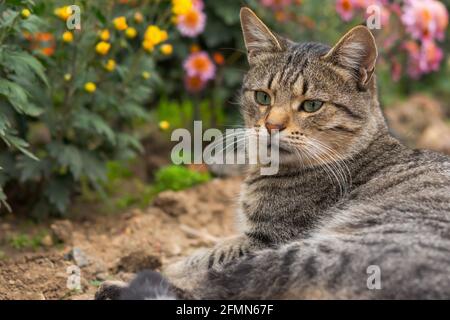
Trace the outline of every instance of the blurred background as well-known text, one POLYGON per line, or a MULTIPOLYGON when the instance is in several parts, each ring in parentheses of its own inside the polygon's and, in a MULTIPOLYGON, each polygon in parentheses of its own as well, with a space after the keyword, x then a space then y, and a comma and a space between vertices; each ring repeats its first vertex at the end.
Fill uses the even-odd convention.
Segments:
POLYGON ((154 0, 111 0, 81 1, 0 0, 0 264, 4 263, 3 271, 4 287, 0 284, 0 298, 64 298, 70 296, 64 286, 49 280, 51 290, 39 283, 29 291, 31 296, 21 296, 17 284, 21 263, 43 277, 31 260, 16 262, 15 258, 38 252, 40 259, 48 259, 55 265, 86 259, 90 280, 84 284, 88 292, 108 276, 135 272, 123 266, 144 263, 159 268, 168 258, 189 252, 189 248, 212 242, 232 231, 227 223, 231 200, 239 190, 239 178, 226 178, 239 175, 239 171, 209 168, 202 165, 172 166, 170 134, 175 127, 192 129, 194 120, 202 120, 204 129, 215 127, 223 130, 242 125, 236 98, 247 65, 239 21, 239 11, 242 6, 249 6, 275 31, 296 41, 317 41, 333 44, 351 27, 365 22, 368 17, 367 8, 375 4, 380 9, 381 29, 374 30, 380 53, 377 72, 381 102, 394 134, 410 146, 431 149, 450 154, 450 73, 448 12, 450 0, 154 0), (139 239, 152 248, 151 253, 122 255, 131 250, 120 245, 139 239), (180 238, 169 242, 186 241, 186 247, 161 248, 161 243, 181 225, 180 238), (114 258, 102 255, 110 246, 117 248, 114 258), (94 242, 102 244, 95 248, 89 246, 94 242))

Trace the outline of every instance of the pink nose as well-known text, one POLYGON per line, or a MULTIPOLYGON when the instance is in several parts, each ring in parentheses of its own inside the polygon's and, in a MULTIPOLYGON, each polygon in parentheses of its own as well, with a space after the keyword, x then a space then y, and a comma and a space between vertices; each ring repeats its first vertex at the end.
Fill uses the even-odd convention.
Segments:
POLYGON ((286 125, 284 124, 274 124, 267 121, 266 123, 265 121, 265 126, 267 129, 270 134, 271 132, 276 130, 281 131, 285 129, 286 127, 286 125))

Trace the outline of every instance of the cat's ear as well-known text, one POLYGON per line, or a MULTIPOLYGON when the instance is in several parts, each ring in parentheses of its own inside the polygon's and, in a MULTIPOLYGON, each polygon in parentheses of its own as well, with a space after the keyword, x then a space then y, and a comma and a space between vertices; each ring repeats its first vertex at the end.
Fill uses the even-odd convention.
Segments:
POLYGON ((250 64, 261 54, 273 52, 282 51, 283 49, 281 42, 270 30, 256 15, 251 9, 245 7, 240 10, 240 16, 245 45, 248 52, 248 59, 250 64))
POLYGON ((364 26, 357 26, 352 29, 342 37, 339 41, 323 58, 350 71, 354 76, 361 87, 366 88, 372 78, 374 72, 378 54, 375 40, 369 29, 364 26))

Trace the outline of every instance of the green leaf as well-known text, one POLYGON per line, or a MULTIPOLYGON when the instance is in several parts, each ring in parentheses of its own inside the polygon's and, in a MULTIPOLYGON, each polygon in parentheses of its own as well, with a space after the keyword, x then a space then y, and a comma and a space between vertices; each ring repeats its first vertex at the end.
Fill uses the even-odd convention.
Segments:
POLYGON ((105 121, 98 115, 86 110, 81 111, 73 115, 73 125, 74 127, 88 132, 93 131, 100 135, 105 137, 113 144, 115 144, 115 134, 106 121, 105 121))
POLYGON ((70 199, 71 191, 71 181, 66 177, 56 177, 50 180, 44 192, 50 203, 57 208, 60 213, 64 213, 68 205, 70 199))
POLYGON ((4 66, 4 67, 13 71, 20 77, 29 77, 31 73, 36 75, 43 82, 48 86, 48 82, 47 78, 45 74, 45 69, 39 60, 34 57, 28 53, 24 51, 18 51, 9 49, 3 50, 0 49, 0 64, 4 66))
POLYGON ((28 150, 29 144, 25 141, 22 139, 10 133, 6 133, 5 135, 1 137, 8 147, 14 147, 16 148, 24 154, 29 157, 37 161, 39 161, 39 159, 33 154, 29 151, 28 150))
POLYGON ((68 167, 75 178, 78 179, 81 175, 83 167, 82 164, 82 160, 80 152, 75 146, 71 145, 66 145, 62 143, 56 142, 52 142, 47 147, 50 155, 55 158, 60 165, 64 167, 68 167))
POLYGON ((19 85, 11 81, 4 79, 0 79, 0 96, 4 96, 11 104, 17 112, 31 116, 36 117, 42 114, 43 110, 37 107, 33 104, 28 101, 27 92, 19 85))

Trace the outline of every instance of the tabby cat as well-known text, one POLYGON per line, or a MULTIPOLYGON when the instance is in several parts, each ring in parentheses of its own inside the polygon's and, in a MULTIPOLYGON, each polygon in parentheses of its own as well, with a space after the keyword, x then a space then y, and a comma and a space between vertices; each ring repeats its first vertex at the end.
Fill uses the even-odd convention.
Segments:
MULTIPOLYGON (((408 149, 390 135, 379 105, 374 71, 377 57, 375 39, 365 26, 357 26, 351 30, 332 48, 320 43, 296 43, 274 34, 249 8, 242 8, 241 20, 250 68, 243 82, 241 102, 246 126, 270 134, 278 134, 280 139, 280 169, 276 175, 262 176, 257 165, 251 168, 242 188, 238 218, 241 234, 209 250, 200 252, 168 268, 165 273, 171 284, 165 282, 165 288, 155 288, 159 274, 150 273, 147 287, 145 274, 130 286, 116 292, 114 297, 132 296, 136 298, 154 298, 158 296, 157 289, 169 295, 199 299, 290 299, 313 298, 450 298, 450 162, 448 157, 433 152, 408 149)), ((105 284, 97 297, 106 298, 105 293, 116 287, 105 284)))

